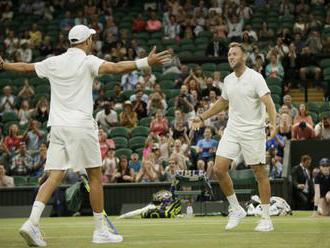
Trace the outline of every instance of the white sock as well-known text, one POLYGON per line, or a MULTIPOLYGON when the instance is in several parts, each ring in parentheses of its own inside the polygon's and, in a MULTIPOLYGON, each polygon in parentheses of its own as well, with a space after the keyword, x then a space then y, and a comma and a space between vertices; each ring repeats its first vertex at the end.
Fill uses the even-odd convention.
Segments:
POLYGON ((39 201, 35 201, 32 207, 32 210, 29 218, 33 225, 39 225, 40 218, 43 211, 45 207, 45 204, 39 201))
POLYGON ((95 223, 95 229, 98 230, 102 230, 103 228, 103 213, 99 213, 93 212, 95 223))
POLYGON ((270 217, 270 210, 269 212, 270 208, 270 204, 261 204, 262 212, 262 218, 265 219, 269 219, 270 217))
POLYGON ((233 210, 237 210, 240 209, 240 205, 238 201, 235 192, 233 195, 229 196, 227 196, 227 200, 228 200, 230 205, 233 210))

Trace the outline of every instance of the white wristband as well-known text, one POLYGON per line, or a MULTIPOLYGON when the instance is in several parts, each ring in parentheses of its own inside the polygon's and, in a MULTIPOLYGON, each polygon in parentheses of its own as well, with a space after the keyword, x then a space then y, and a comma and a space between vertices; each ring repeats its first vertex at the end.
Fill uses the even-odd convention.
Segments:
POLYGON ((148 57, 144 57, 146 58, 136 60, 136 67, 140 70, 145 69, 150 67, 148 63, 148 57))

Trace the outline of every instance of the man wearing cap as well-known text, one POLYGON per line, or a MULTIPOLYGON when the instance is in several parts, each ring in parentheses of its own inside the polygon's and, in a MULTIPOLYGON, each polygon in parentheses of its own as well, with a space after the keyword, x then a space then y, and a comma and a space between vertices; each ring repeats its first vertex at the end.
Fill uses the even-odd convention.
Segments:
POLYGON ((319 163, 320 167, 320 170, 319 174, 315 177, 315 182, 314 209, 315 213, 319 212, 318 213, 323 216, 330 216, 330 160, 327 158, 322 158, 319 163))
POLYGON ((101 166, 102 166, 97 126, 93 116, 93 110, 92 87, 94 78, 102 74, 125 73, 139 69, 143 69, 152 65, 164 63, 171 58, 167 51, 157 53, 154 47, 149 56, 135 61, 129 61, 114 63, 105 61, 90 54, 93 47, 93 35, 97 32, 83 25, 76 25, 69 32, 68 36, 71 46, 66 52, 58 56, 51 57, 37 63, 6 63, 0 56, 0 70, 4 70, 29 73, 36 72, 38 77, 49 79, 51 87, 51 99, 48 126, 51 126, 50 142, 45 169, 49 171, 49 178, 40 188, 34 203, 30 217, 20 229, 20 233, 29 246, 48 246, 43 239, 39 227, 39 220, 44 208, 53 192, 61 182, 67 169, 71 168, 78 170, 85 168, 88 174, 90 189, 90 200, 95 220, 95 229, 92 241, 96 243, 114 243, 123 241, 123 236, 112 234, 104 224, 102 212, 104 208, 101 166))

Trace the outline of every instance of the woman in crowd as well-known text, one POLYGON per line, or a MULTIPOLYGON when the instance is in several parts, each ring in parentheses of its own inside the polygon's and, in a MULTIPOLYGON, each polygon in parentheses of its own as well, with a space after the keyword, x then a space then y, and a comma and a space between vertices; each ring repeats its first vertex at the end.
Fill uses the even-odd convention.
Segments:
POLYGON ((163 111, 160 109, 159 108, 156 112, 154 119, 151 121, 150 126, 150 130, 153 135, 161 135, 165 134, 168 130, 168 122, 167 118, 163 115, 163 111))
POLYGON ((137 121, 137 115, 134 111, 133 113, 133 108, 131 102, 126 100, 123 106, 123 112, 120 113, 120 125, 127 128, 131 129, 137 126, 138 119, 137 121))
POLYGON ((298 125, 302 122, 305 122, 309 127, 313 128, 314 124, 312 118, 309 113, 307 109, 306 108, 305 104, 300 104, 298 112, 298 114, 294 119, 293 126, 298 125))

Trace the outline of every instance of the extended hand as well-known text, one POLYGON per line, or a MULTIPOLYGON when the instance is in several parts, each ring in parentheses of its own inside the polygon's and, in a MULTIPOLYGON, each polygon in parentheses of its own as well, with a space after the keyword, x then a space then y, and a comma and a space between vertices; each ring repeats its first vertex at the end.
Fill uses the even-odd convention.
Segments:
POLYGON ((148 56, 148 62, 150 66, 159 64, 163 64, 167 62, 171 59, 171 56, 168 50, 163 51, 159 53, 156 53, 156 48, 155 45, 148 56))

